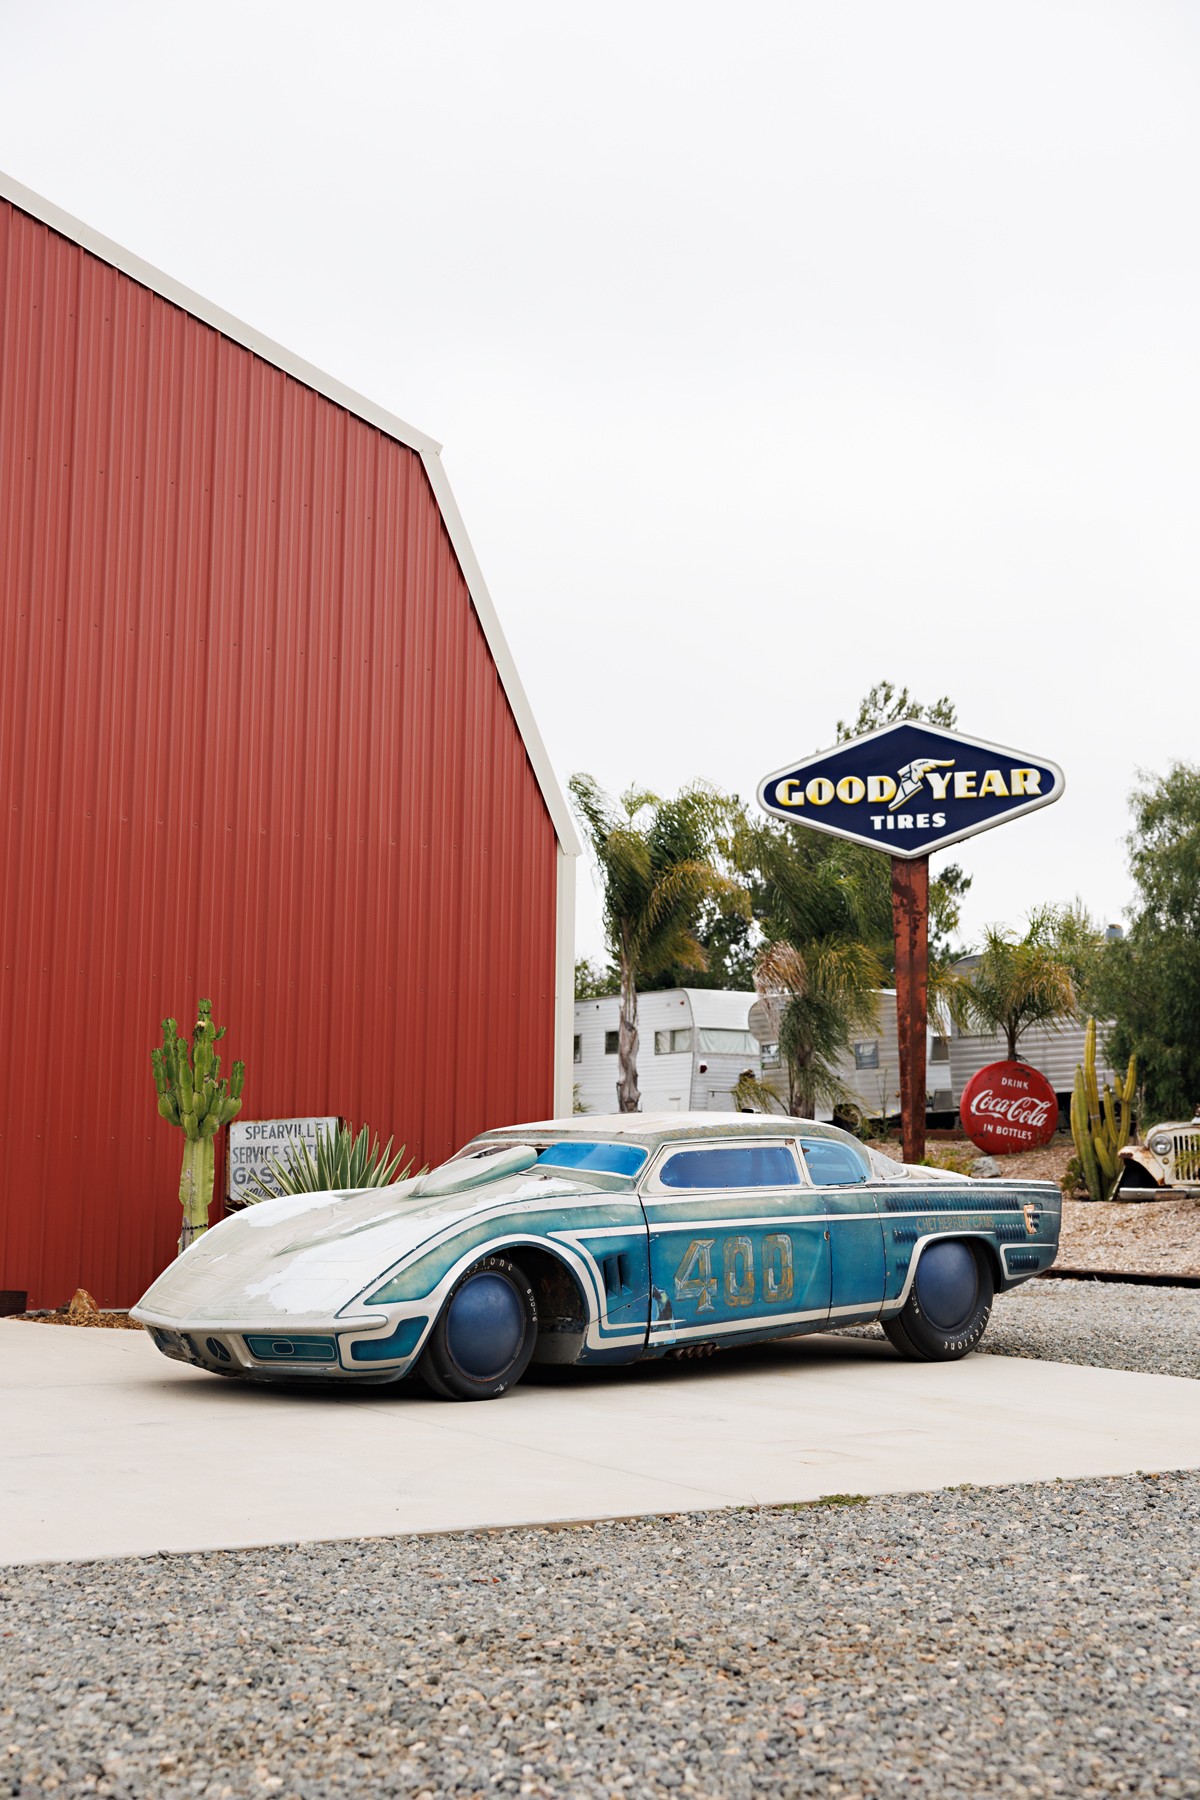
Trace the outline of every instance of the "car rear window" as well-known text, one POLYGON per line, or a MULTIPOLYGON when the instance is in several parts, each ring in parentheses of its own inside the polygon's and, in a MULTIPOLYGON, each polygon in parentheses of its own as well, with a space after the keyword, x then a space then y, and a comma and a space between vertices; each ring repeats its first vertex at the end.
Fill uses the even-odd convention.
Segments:
POLYGON ((538 1164, 625 1176, 636 1176, 646 1159, 647 1153, 642 1147, 624 1143, 577 1141, 571 1140, 548 1146, 538 1157, 538 1164))
POLYGON ((868 1178, 868 1169, 864 1159, 851 1146, 831 1140, 801 1140, 801 1146, 811 1180, 817 1187, 850 1185, 864 1183, 868 1178))
POLYGON ((794 1157, 785 1145, 747 1145, 704 1147, 679 1152, 666 1159, 658 1177, 664 1187, 685 1189, 739 1188, 796 1186, 801 1182, 794 1157))

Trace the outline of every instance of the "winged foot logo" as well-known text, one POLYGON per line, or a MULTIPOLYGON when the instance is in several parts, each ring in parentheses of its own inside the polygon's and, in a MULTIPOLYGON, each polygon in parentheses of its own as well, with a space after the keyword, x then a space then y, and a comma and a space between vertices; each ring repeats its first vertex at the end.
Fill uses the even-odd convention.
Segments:
POLYGON ((1064 788, 1061 771, 1052 763, 939 728, 904 722, 805 759, 765 778, 759 789, 760 804, 775 817, 874 844, 894 855, 917 856, 1057 799, 1064 788))

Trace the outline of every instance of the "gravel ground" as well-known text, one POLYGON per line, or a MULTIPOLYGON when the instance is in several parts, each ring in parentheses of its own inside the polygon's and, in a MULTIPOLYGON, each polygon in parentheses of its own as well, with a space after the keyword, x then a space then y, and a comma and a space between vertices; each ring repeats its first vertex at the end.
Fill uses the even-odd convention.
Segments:
MULTIPOLYGON (((1035 1279, 997 1298, 980 1348, 986 1353, 1200 1379, 1200 1289, 1123 1286, 1097 1282, 1035 1279)), ((850 1327, 845 1334, 883 1339, 881 1327, 850 1327)))
MULTIPOLYGON (((997 1297, 980 1350, 988 1353, 1200 1379, 1200 1289, 1125 1286, 1086 1281, 1034 1280, 997 1297)), ((851 1328, 846 1334, 883 1338, 880 1326, 851 1328)))
MULTIPOLYGON (((758 1794, 980 1796, 1200 1795, 1200 1473, 974 1490, 602 1525, 0 1569, 0 1794, 153 1800, 404 1796, 416 1800, 518 1794, 585 1800, 737 1799, 758 1794)), ((1200 1292, 1036 1281, 999 1300, 985 1343, 994 1352, 1200 1376, 1200 1292)))
POLYGON ((0 1792, 23 1797, 107 1794, 133 1800, 278 1795, 284 1800, 342 1797, 527 1794, 592 1800, 659 1800, 663 1797, 954 1795, 1200 1796, 1200 1476, 1172 1475, 1050 1484, 582 1527, 47 1566, 0 1571, 0 1792))
POLYGON ((985 1352, 1200 1379, 1200 1289, 1139 1287, 1083 1281, 1035 1280, 997 1298, 982 1346, 985 1352))

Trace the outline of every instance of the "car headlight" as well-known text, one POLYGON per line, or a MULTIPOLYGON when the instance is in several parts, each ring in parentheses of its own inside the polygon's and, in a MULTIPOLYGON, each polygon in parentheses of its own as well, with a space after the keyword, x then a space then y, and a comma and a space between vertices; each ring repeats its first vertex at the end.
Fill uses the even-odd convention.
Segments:
POLYGON ((1149 1149, 1158 1157, 1166 1157, 1171 1151, 1171 1141, 1163 1136, 1150 1140, 1149 1149))

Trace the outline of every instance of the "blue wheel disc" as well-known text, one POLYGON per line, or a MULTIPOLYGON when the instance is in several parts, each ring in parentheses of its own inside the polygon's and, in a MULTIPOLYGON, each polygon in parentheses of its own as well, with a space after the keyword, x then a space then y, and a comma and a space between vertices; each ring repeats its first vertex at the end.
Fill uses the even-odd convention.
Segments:
POLYGON ((446 1345, 455 1364, 468 1376, 481 1380, 497 1379, 514 1361, 525 1338, 526 1314, 514 1286, 503 1275, 485 1270, 466 1281, 451 1300, 446 1327, 446 1345))
POLYGON ((916 1275, 917 1298, 922 1312, 932 1325, 943 1331, 952 1331, 966 1323, 976 1304, 979 1288, 976 1262, 971 1249, 961 1241, 928 1245, 919 1262, 916 1275))

